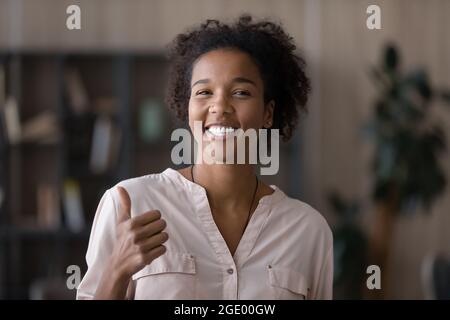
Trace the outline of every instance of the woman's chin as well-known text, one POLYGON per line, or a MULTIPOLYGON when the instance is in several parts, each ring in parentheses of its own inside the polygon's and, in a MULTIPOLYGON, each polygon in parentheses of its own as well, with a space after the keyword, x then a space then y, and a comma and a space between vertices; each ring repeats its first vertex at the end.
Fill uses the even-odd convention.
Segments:
POLYGON ((236 147, 235 143, 234 146, 231 150, 227 150, 226 143, 227 139, 216 139, 214 140, 207 140, 203 142, 203 156, 204 162, 212 164, 212 163, 217 164, 225 164, 227 163, 232 164, 236 162, 236 147))

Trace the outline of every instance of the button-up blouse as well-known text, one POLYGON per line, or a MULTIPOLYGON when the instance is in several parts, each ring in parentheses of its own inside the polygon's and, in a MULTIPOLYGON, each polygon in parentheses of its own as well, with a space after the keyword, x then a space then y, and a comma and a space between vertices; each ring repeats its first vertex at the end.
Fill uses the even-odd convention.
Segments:
MULTIPOLYGON (((288 197, 277 186, 270 186, 276 191, 261 198, 233 256, 213 219, 205 189, 185 178, 177 170, 167 169, 163 172, 125 180, 117 184, 127 189, 131 199, 131 217, 136 216, 150 210, 159 210, 167 225, 166 230, 170 239, 165 243, 166 253, 156 259, 132 276, 131 285, 133 299, 332 299, 333 261, 333 245, 332 234, 326 221, 321 214, 304 202, 288 197)), ((77 299, 92 299, 109 258, 113 250, 119 204, 119 195, 116 188, 110 188, 103 196, 96 211, 86 256, 88 268, 77 290, 77 299)))

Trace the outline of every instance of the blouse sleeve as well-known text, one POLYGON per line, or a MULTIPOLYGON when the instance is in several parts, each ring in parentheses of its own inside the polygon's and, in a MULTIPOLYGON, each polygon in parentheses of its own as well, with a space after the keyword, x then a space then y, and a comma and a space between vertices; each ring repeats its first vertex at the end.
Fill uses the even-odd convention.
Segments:
POLYGON ((311 293, 313 294, 312 299, 327 300, 331 300, 333 297, 333 247, 331 246, 328 251, 322 264, 316 289, 311 293))
POLYGON ((105 192, 98 205, 92 227, 86 256, 86 260, 88 269, 77 289, 77 299, 93 299, 103 273, 109 258, 112 253, 116 235, 117 208, 111 189, 105 192))

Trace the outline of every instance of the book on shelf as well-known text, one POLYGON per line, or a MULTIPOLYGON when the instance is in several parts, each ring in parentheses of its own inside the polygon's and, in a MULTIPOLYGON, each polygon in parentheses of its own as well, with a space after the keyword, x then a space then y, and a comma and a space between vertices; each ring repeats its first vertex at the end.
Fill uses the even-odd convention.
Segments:
POLYGON ((8 143, 13 145, 19 143, 21 139, 21 127, 19 111, 17 99, 13 96, 9 96, 6 100, 5 104, 3 108, 2 116, 3 120, 3 124, 5 128, 5 133, 6 139, 8 143))
POLYGON ((64 77, 66 90, 68 97, 70 107, 75 114, 82 114, 88 110, 89 103, 89 99, 88 94, 80 73, 79 70, 73 67, 65 69, 64 77))
POLYGON ((33 142, 45 144, 50 144, 57 143, 60 139, 62 135, 56 113, 48 110, 44 111, 23 123, 21 123, 17 101, 14 97, 9 97, 1 110, 0 117, 0 127, 2 138, 7 144, 15 145, 23 142, 28 143, 33 142))
POLYGON ((32 118, 25 122, 22 127, 21 142, 35 142, 45 144, 51 144, 59 142, 62 135, 60 126, 55 112, 49 111, 45 111, 32 118))
POLYGON ((141 139, 146 143, 154 143, 158 141, 161 137, 165 129, 164 108, 158 100, 150 98, 143 100, 139 108, 139 115, 138 119, 139 123, 139 134, 141 139))
POLYGON ((104 115, 99 115, 95 121, 92 139, 90 158, 90 168, 93 173, 98 174, 105 173, 115 165, 118 157, 119 148, 121 137, 121 132, 110 116, 104 115))
POLYGON ((0 146, 7 144, 7 137, 5 121, 4 117, 4 113, 5 97, 6 93, 5 78, 5 71, 4 66, 1 62, 0 65, 0 146))
POLYGON ((65 179, 63 189, 63 193, 64 213, 65 223, 68 229, 74 232, 79 232, 83 230, 85 226, 85 222, 80 188, 79 182, 73 179, 65 179))
POLYGON ((53 184, 45 183, 41 183, 37 188, 37 210, 38 214, 37 221, 38 226, 45 229, 58 229, 61 225, 60 201, 59 197, 58 188, 53 184))

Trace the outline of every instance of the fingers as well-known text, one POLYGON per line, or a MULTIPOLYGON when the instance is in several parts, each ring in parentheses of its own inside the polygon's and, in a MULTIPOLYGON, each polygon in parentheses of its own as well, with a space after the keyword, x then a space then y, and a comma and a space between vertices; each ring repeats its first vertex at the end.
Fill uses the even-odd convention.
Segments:
POLYGON ((136 229, 134 233, 134 236, 135 244, 143 239, 150 237, 160 232, 165 229, 166 225, 166 222, 162 219, 160 219, 143 226, 136 229))
POLYGON ((141 253, 145 253, 150 252, 150 251, 166 242, 169 238, 168 234, 166 232, 162 232, 157 234, 142 241, 139 245, 139 249, 141 253))
POLYGON ((120 200, 120 204, 118 216, 118 223, 124 222, 125 221, 131 218, 131 202, 130 197, 128 193, 124 187, 119 186, 117 187, 118 191, 120 200))
POLYGON ((149 264, 154 260, 165 253, 166 252, 166 248, 164 245, 160 245, 160 246, 154 248, 147 253, 142 256, 142 262, 145 264, 149 264))
POLYGON ((161 218, 161 214, 159 210, 151 210, 133 218, 131 222, 132 226, 132 227, 136 228, 150 223, 161 218))

